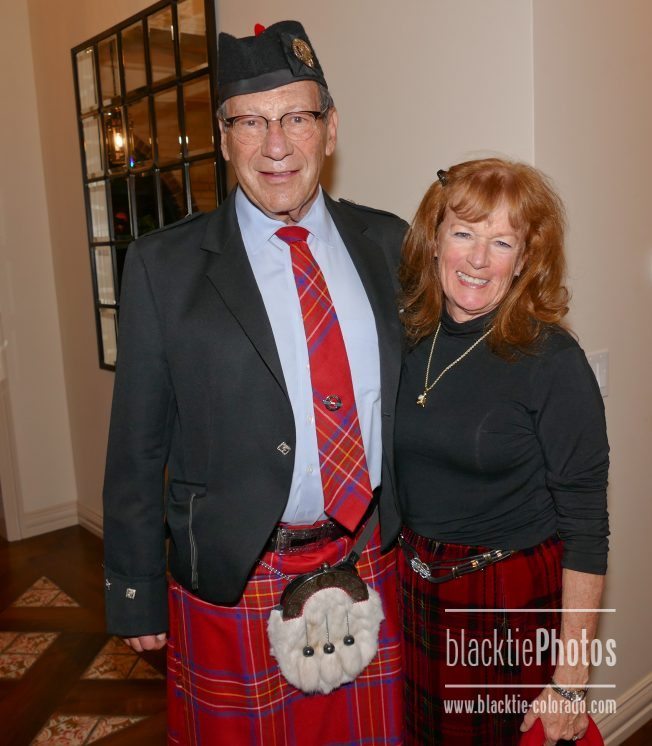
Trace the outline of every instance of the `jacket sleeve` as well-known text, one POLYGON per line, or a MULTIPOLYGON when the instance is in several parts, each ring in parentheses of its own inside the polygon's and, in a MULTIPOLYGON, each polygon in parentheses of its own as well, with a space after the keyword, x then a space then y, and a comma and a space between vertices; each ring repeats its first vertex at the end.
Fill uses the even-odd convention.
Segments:
POLYGON ((161 313, 157 305, 139 241, 129 248, 125 265, 120 303, 119 340, 104 489, 105 596, 108 632, 123 636, 135 636, 158 633, 167 630, 167 601, 164 514, 164 472, 168 454, 176 404, 164 351, 161 313))

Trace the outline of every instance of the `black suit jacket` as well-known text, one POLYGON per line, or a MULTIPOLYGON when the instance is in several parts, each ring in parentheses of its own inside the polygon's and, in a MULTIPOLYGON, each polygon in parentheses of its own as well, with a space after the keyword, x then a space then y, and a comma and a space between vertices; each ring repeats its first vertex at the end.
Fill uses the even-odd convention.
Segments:
MULTIPOLYGON (((208 602, 227 605, 236 603, 266 542, 285 509, 292 477, 295 439, 294 420, 271 327, 243 245, 232 193, 215 212, 197 215, 134 242, 127 255, 121 297, 119 346, 104 491, 104 523, 107 620, 110 632, 128 637, 167 630, 166 573, 166 536, 169 540, 169 568, 176 580, 208 602)), ((382 539, 385 548, 395 539, 399 526, 393 481, 392 439, 394 410, 400 367, 402 337, 396 302, 396 269, 406 224, 396 216, 326 198, 327 207, 361 277, 375 317, 380 349, 384 456, 380 502, 382 539)))

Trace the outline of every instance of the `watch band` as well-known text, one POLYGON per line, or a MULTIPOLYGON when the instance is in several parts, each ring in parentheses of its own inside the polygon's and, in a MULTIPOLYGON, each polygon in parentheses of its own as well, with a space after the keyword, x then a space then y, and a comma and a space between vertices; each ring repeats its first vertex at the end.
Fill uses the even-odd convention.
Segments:
POLYGON ((588 688, 576 688, 570 689, 560 686, 551 678, 550 686, 555 692, 570 702, 580 702, 584 700, 587 694, 588 688))

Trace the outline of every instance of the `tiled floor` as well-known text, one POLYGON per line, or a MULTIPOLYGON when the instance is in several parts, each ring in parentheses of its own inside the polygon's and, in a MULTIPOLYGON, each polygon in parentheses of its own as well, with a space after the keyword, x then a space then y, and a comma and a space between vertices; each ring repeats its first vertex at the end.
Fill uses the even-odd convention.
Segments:
POLYGON ((79 528, 75 528, 11 544, 0 540, 0 743, 16 745, 80 746, 93 743, 154 745, 165 743, 165 675, 164 654, 137 654, 117 638, 104 633, 101 558, 101 541, 79 528))

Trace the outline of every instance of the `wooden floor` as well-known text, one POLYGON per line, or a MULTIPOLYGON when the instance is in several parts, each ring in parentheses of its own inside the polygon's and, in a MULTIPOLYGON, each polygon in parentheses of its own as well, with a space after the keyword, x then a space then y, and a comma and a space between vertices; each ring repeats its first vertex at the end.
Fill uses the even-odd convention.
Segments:
MULTIPOLYGON (((5 746, 24 746, 39 744, 75 746, 89 743, 147 746, 165 743, 165 661, 163 652, 138 656, 104 632, 102 554, 101 540, 79 527, 74 527, 10 544, 0 538, 0 745, 5 746)), ((652 746, 652 721, 625 742, 622 746, 652 746)))
POLYGON ((31 539, 10 543, 0 539, 0 745, 23 746, 33 743, 77 745, 86 743, 150 745, 165 744, 165 659, 161 653, 136 656, 120 641, 107 635, 104 630, 102 554, 101 540, 79 527, 73 527, 31 539))

